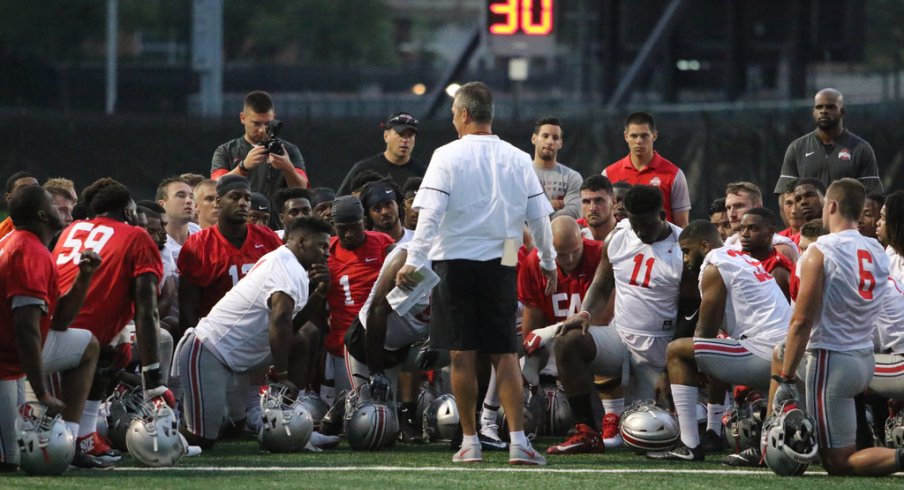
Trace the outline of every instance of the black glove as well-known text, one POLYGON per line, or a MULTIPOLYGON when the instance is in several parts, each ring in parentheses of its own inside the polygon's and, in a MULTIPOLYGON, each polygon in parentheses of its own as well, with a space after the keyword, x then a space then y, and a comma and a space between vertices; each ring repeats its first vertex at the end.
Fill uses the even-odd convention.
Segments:
POLYGON ((371 374, 369 381, 370 392, 373 399, 380 402, 387 402, 389 399, 391 391, 391 385, 389 379, 381 372, 378 372, 371 374))
POLYGON ((420 348, 415 360, 415 364, 418 370, 425 371, 433 369, 437 364, 439 357, 439 351, 432 349, 428 342, 420 348))

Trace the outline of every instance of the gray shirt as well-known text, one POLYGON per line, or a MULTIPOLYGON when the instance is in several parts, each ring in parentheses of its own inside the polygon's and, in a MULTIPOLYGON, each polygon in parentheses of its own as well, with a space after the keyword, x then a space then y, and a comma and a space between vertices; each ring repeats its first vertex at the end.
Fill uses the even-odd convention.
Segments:
POLYGON ((540 168, 535 163, 533 167, 538 177, 548 200, 563 199, 564 207, 554 212, 550 218, 566 215, 576 219, 581 218, 581 211, 580 188, 583 182, 583 178, 579 173, 560 163, 556 163, 555 167, 551 169, 540 168))
POLYGON ((858 179, 869 191, 883 192, 883 186, 878 174, 876 158, 872 147, 863 139, 845 129, 839 137, 830 145, 824 145, 817 135, 815 130, 795 140, 788 146, 779 179, 774 190, 774 194, 782 194, 788 183, 799 178, 817 178, 824 182, 827 186, 836 180, 848 177, 858 179))

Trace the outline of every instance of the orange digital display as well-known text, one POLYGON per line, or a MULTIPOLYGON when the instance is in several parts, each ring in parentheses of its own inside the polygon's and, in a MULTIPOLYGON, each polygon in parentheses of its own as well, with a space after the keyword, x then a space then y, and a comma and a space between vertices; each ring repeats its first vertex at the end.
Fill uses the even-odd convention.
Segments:
POLYGON ((554 0, 488 0, 488 30, 491 35, 506 36, 521 34, 531 36, 547 36, 553 34, 554 22, 554 0))

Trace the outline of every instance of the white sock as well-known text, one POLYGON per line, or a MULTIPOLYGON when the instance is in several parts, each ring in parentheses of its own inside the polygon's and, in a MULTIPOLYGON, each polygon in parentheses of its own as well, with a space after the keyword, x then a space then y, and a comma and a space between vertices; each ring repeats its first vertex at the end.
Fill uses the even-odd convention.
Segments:
POLYGON ((696 413, 698 394, 698 388, 694 386, 671 384, 671 390, 679 423, 681 441, 689 448, 695 448, 700 445, 696 413))
POLYGON ((490 406, 485 402, 482 409, 481 414, 481 426, 489 425, 493 425, 497 424, 499 406, 490 406))
POLYGON ((620 417, 624 410, 625 406, 625 402, 624 398, 620 398, 616 399, 603 399, 602 404, 604 409, 604 413, 607 414, 612 413, 620 417))
POLYGON ((713 430, 718 435, 722 435, 722 418, 725 411, 725 405, 721 404, 707 404, 707 430, 713 430))
POLYGON ((66 421, 65 423, 72 433, 72 434, 76 435, 79 434, 79 424, 77 423, 66 421))
POLYGON ((101 402, 98 400, 86 400, 84 406, 83 413, 79 425, 79 431, 77 434, 79 438, 90 434, 96 431, 97 419, 101 402))
POLYGON ((495 406, 499 407, 500 403, 498 395, 497 382, 495 368, 492 368, 491 373, 489 380, 486 394, 484 400, 485 405, 495 406))
POLYGON ((512 445, 520 445, 525 447, 529 445, 529 442, 523 430, 522 431, 510 432, 510 441, 512 445))
POLYGON ((473 434, 475 435, 463 435, 462 444, 462 446, 469 445, 479 445, 480 443, 479 438, 477 434, 473 434))

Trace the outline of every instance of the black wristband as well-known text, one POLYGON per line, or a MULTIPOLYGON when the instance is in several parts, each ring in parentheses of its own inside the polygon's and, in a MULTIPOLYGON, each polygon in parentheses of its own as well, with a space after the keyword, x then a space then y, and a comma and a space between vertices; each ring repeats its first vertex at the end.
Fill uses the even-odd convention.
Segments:
POLYGON ((244 164, 244 160, 242 160, 241 162, 240 160, 238 167, 241 172, 246 174, 250 171, 249 170, 244 164))
POLYGON ((161 378, 161 373, 160 368, 155 368, 143 372, 144 385, 146 389, 150 389, 155 388, 162 385, 161 378))
POLYGON ((793 378, 786 378, 780 375, 773 375, 771 378, 777 382, 781 384, 792 384, 796 382, 793 378))

